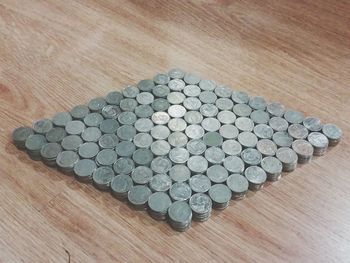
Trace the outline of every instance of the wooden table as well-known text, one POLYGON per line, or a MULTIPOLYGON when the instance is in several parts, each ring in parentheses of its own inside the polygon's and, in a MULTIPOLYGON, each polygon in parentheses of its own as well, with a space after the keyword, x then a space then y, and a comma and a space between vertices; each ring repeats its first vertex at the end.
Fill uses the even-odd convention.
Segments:
POLYGON ((141 262, 198 261, 258 262, 349 262, 350 258, 350 139, 350 2, 345 0, 321 1, 258 0, 236 1, 221 0, 195 1, 145 1, 85 0, 77 1, 1 0, 0 5, 0 257, 0 262, 67 262, 70 256, 70 262, 141 262), (195 223, 187 233, 175 233, 166 223, 153 220, 146 213, 133 210, 107 193, 102 193, 90 185, 84 185, 38 162, 33 161, 11 143, 11 133, 14 128, 67 109, 114 89, 120 89, 139 80, 167 70, 175 66, 196 72, 203 76, 248 92, 282 102, 287 106, 302 110, 305 114, 318 116, 325 122, 334 122, 342 128, 345 136, 339 145, 331 149, 323 156, 300 168, 242 201, 232 203, 229 208, 221 212, 214 212, 210 220, 204 223, 195 223))

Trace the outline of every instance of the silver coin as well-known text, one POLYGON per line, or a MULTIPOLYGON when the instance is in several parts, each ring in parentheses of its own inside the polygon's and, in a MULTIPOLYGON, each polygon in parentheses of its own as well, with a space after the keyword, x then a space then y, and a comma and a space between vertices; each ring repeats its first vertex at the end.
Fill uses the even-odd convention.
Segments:
POLYGON ((214 92, 210 91, 204 91, 199 94, 199 99, 202 103, 207 104, 213 104, 215 103, 217 99, 217 95, 214 92))
POLYGON ((119 128, 119 124, 116 120, 112 119, 107 119, 103 121, 102 121, 99 127, 102 132, 103 133, 107 134, 111 134, 116 133, 118 128, 119 128))
POLYGON ((175 182, 184 182, 190 179, 191 173, 189 169, 186 165, 174 165, 169 171, 169 175, 171 179, 175 182))
POLYGON ((224 159, 223 164, 224 166, 229 172, 234 173, 240 174, 243 173, 244 169, 244 164, 243 160, 240 157, 236 156, 229 156, 224 159))
POLYGON ((218 113, 218 108, 213 104, 203 104, 200 108, 200 113, 205 117, 213 117, 217 115, 218 113))
POLYGON ((101 136, 99 140, 99 145, 100 147, 105 149, 106 148, 113 148, 119 143, 119 139, 118 138, 115 134, 105 134, 101 136))
POLYGON ((259 140, 256 146, 257 150, 264 156, 274 156, 277 150, 277 146, 272 140, 268 139, 263 139, 259 140))
POLYGON ((221 148, 217 147, 209 147, 205 152, 205 158, 209 163, 214 164, 220 164, 224 161, 225 157, 225 154, 221 148))
POLYGON ((143 185, 138 185, 131 187, 131 188, 128 193, 128 199, 129 203, 135 207, 137 209, 145 209, 146 203, 147 205, 148 200, 152 193, 150 189, 147 186, 143 185))
POLYGON ((45 136, 48 142, 61 142, 66 135, 67 135, 65 129, 61 127, 55 127, 53 128, 47 132, 45 136))
POLYGON ((132 171, 131 176, 132 179, 135 184, 140 184, 144 185, 148 183, 152 178, 153 176, 153 172, 149 167, 145 166, 138 166, 132 171))
POLYGON ((156 84, 152 81, 154 80, 147 79, 145 79, 138 82, 137 86, 139 89, 140 90, 144 92, 151 92, 155 85, 156 84))
POLYGON ((255 126, 253 130, 255 135, 260 139, 270 139, 273 135, 274 132, 272 128, 269 126, 265 124, 259 124, 255 126))
POLYGON ((154 139, 158 140, 162 140, 167 139, 170 134, 170 130, 166 126, 162 125, 155 125, 151 130, 151 135, 154 139))
POLYGON ((166 173, 171 169, 172 165, 171 161, 168 158, 164 157, 156 157, 156 158, 152 160, 151 165, 151 169, 156 173, 162 174, 163 172, 164 174, 166 173))
POLYGON ((134 99, 130 98, 126 98, 121 100, 120 105, 119 105, 122 111, 128 111, 133 112, 138 105, 138 102, 134 99))
POLYGON ((194 85, 198 84, 201 80, 199 76, 195 74, 191 73, 186 73, 184 76, 184 81, 189 85, 194 85))
POLYGON ((196 85, 188 85, 184 87, 183 92, 186 96, 191 97, 198 97, 200 95, 201 91, 201 89, 196 85))
POLYGON ((188 137, 182 132, 174 132, 169 135, 168 140, 169 144, 174 147, 182 147, 186 145, 188 141, 188 137))
POLYGON ((204 118, 201 124, 205 131, 211 132, 218 131, 220 128, 220 122, 215 118, 204 118))
POLYGON ((298 157, 296 153, 290 148, 286 147, 282 147, 278 149, 276 153, 276 157, 282 162, 283 167, 283 171, 288 172, 292 171, 296 168, 297 164, 298 157))
POLYGON ((77 151, 79 147, 83 144, 83 141, 80 136, 76 135, 71 135, 67 136, 62 140, 61 145, 65 151, 66 150, 77 151))
POLYGON ((168 76, 169 74, 170 78, 174 79, 178 78, 176 79, 182 79, 184 77, 185 73, 182 69, 176 68, 171 69, 168 73, 168 76))
POLYGON ((123 174, 119 174, 113 178, 110 185, 112 194, 114 196, 117 198, 126 198, 129 191, 133 186, 133 182, 130 176, 128 175, 123 174))
POLYGON ((234 114, 235 114, 240 117, 249 117, 252 112, 252 110, 250 106, 249 105, 240 103, 241 104, 238 104, 234 105, 233 110, 234 114))
POLYGON ((157 140, 151 144, 151 150, 154 155, 159 156, 163 156, 168 154, 171 148, 169 143, 167 141, 163 140, 157 140))
POLYGON ((81 145, 80 146, 78 150, 79 156, 82 158, 86 158, 86 159, 90 158, 94 158, 98 153, 99 151, 99 147, 96 143, 92 142, 87 142, 81 145))
POLYGON ((171 91, 175 91, 177 92, 182 91, 185 87, 186 84, 185 83, 182 79, 173 79, 169 81, 168 86, 169 87, 171 91))
POLYGON ((170 105, 170 104, 167 99, 159 98, 157 99, 155 99, 151 105, 151 107, 152 107, 154 111, 166 111, 170 105))
POLYGON ((205 157, 199 156, 193 156, 188 159, 187 164, 188 168, 194 173, 202 173, 206 171, 208 167, 208 162, 205 157))
POLYGON ((245 132, 240 133, 238 136, 238 141, 243 147, 247 148, 251 148, 255 147, 258 141, 257 137, 254 133, 245 131, 245 132))
POLYGON ((107 166, 111 165, 117 161, 117 154, 114 150, 110 149, 102 149, 97 155, 95 160, 97 163, 98 164, 102 166, 107 166))
POLYGON ((285 106, 282 104, 278 102, 273 102, 269 104, 268 104, 266 109, 268 113, 272 116, 279 117, 283 117, 283 116, 285 112, 285 106))
POLYGON ((328 147, 329 142, 326 136, 323 134, 319 132, 311 132, 308 136, 307 138, 308 140, 314 148, 314 155, 318 156, 323 155, 328 147))
POLYGON ((269 125, 274 131, 278 132, 282 132, 287 130, 288 128, 288 122, 284 119, 280 117, 272 117, 269 121, 269 125))
POLYGON ((238 129, 233 125, 222 125, 219 130, 220 135, 225 139, 236 139, 239 133, 238 129))
POLYGON ((222 149, 226 155, 233 155, 231 156, 239 155, 241 153, 242 149, 242 145, 238 142, 235 140, 227 140, 222 143, 222 149))
POLYGON ((97 168, 96 164, 93 160, 89 159, 81 159, 83 160, 79 160, 74 166, 74 173, 76 177, 79 181, 85 182, 89 182, 92 180, 92 176, 94 172, 97 168))
POLYGON ((185 121, 189 124, 199 124, 201 123, 203 119, 203 115, 200 112, 196 111, 189 111, 185 113, 184 117, 185 121))
MULTIPOLYGON (((131 125, 121 125, 117 130, 117 136, 118 136, 120 140, 131 141, 136 134, 136 129, 131 125)), ((140 132, 142 132, 141 129, 140 132)))
POLYGON ((169 157, 172 162, 176 164, 182 164, 186 162, 189 158, 189 152, 184 148, 180 148, 179 147, 171 149, 169 153, 169 157))
POLYGON ((232 95, 231 97, 234 102, 240 104, 246 104, 248 103, 250 98, 249 99, 249 95, 246 92, 242 91, 233 91, 232 95))
POLYGON ((228 176, 228 171, 221 165, 214 165, 208 168, 206 173, 209 179, 214 183, 223 183, 227 180, 228 176))
POLYGON ((320 119, 316 117, 308 117, 303 120, 303 125, 311 132, 321 131, 323 126, 320 119))
POLYGON ((25 127, 20 127, 15 129, 12 134, 12 139, 14 143, 17 147, 21 149, 25 149, 25 144, 26 140, 30 135, 34 135, 34 132, 32 128, 24 126, 25 127))
POLYGON ((199 82, 199 86, 202 90, 207 91, 213 91, 216 87, 216 82, 213 80, 207 80, 203 79, 199 82))
POLYGON ((204 153, 206 149, 206 145, 203 140, 199 139, 192 139, 194 140, 190 140, 187 144, 186 147, 190 154, 195 155, 200 155, 204 153))
POLYGON ((169 190, 172 184, 172 182, 169 176, 165 174, 157 174, 153 176, 149 183, 149 187, 150 187, 152 191, 157 192, 165 192, 169 190))
POLYGON ((249 132, 253 131, 254 125, 253 121, 250 119, 246 117, 240 117, 235 120, 235 126, 241 131, 249 131, 249 132))
POLYGON ((62 148, 60 144, 56 143, 46 143, 41 147, 40 154, 44 161, 51 162, 51 161, 55 161, 58 155, 62 150, 62 148))
POLYGON ((182 101, 184 101, 186 97, 183 93, 179 92, 172 92, 167 95, 167 101, 171 104, 180 104, 184 102, 182 101))
MULTIPOLYGON (((181 105, 173 105, 168 108, 168 113, 170 117, 176 118, 180 118, 184 116, 187 110, 186 109, 186 108, 181 105)), ((160 124, 165 124, 163 123, 157 123, 160 124)))
POLYGON ((325 124, 322 129, 323 134, 328 138, 329 142, 330 145, 333 146, 335 145, 341 140, 342 136, 342 131, 339 127, 334 124, 325 124))
POLYGON ((163 125, 168 123, 170 119, 170 115, 169 117, 168 113, 164 112, 157 112, 153 113, 151 118, 154 123, 154 124, 163 125))
POLYGON ((94 127, 98 127, 104 119, 102 115, 100 113, 94 112, 95 113, 90 113, 85 116, 84 121, 85 125, 89 127, 90 126, 94 127))
POLYGON ((245 170, 244 174, 249 183, 249 189, 252 190, 258 190, 262 188, 267 178, 266 172, 261 168, 257 166, 250 166, 245 170))
POLYGON ((61 127, 65 127, 65 126, 68 122, 72 120, 72 116, 71 115, 69 112, 61 112, 56 114, 55 114, 52 119, 53 124, 56 126, 61 127))
POLYGON ((114 170, 116 174, 121 174, 128 175, 134 170, 135 166, 133 161, 131 158, 121 157, 122 158, 118 158, 118 159, 113 165, 113 170, 114 170))
POLYGON ((169 80, 170 82, 170 77, 166 74, 157 74, 153 79, 154 83, 158 84, 159 85, 164 85, 168 84, 169 80))
POLYGON ((165 220, 168 209, 172 203, 172 202, 170 198, 166 193, 162 192, 156 192, 149 196, 148 203, 149 212, 152 217, 157 220, 165 220))
MULTIPOLYGON (((140 90, 135 86, 129 86, 125 87, 122 91, 123 96, 126 98, 136 98, 136 97, 140 92, 140 90)), ((120 99, 120 101, 119 104, 121 101, 120 99)))
POLYGON ((221 111, 228 110, 232 110, 233 106, 233 103, 231 99, 227 98, 220 98, 216 100, 215 104, 219 110, 223 110, 221 111))
POLYGON ((152 116, 154 112, 153 108, 149 105, 140 105, 135 108, 135 115, 136 113, 137 117, 142 118, 148 118, 152 116))
POLYGON ((248 189, 249 185, 249 183, 247 179, 243 176, 239 174, 231 174, 227 179, 226 183, 232 192, 232 198, 235 199, 240 199, 244 198, 248 189))
POLYGON ((189 185, 193 192, 196 193, 205 193, 209 190, 211 186, 211 182, 207 175, 206 176, 202 174, 196 174, 189 179, 189 185))
POLYGON ((297 153, 298 157, 298 162, 301 163, 306 163, 310 161, 313 155, 314 151, 313 147, 308 141, 304 140, 294 140, 292 144, 292 149, 297 153))
POLYGON ((303 122, 305 118, 303 113, 298 111, 291 110, 287 110, 284 114, 284 117, 287 122, 291 124, 299 124, 303 122))
POLYGON ((192 211, 190 207, 187 202, 181 201, 177 201, 173 203, 172 203, 169 208, 168 210, 168 214, 171 227, 175 230, 180 231, 186 231, 189 227, 191 223, 192 217, 192 211))
POLYGON ((232 88, 231 88, 227 86, 217 86, 214 91, 217 96, 223 98, 230 98, 232 94, 232 88))
POLYGON ((139 133, 134 136, 133 141, 136 147, 141 148, 149 148, 153 142, 153 138, 147 133, 139 133))
POLYGON ((85 128, 85 124, 81 121, 75 120, 67 123, 65 127, 66 132, 71 135, 78 135, 82 133, 85 128))
POLYGON ((219 121, 223 124, 232 124, 234 123, 236 119, 236 115, 233 112, 229 111, 222 111, 218 113, 217 117, 219 121))
POLYGON ((120 110, 119 106, 113 105, 107 105, 103 107, 101 113, 102 114, 104 118, 109 119, 116 119, 121 112, 121 108, 120 110))
POLYGON ((210 216, 212 208, 212 202, 209 196, 205 194, 201 193, 197 193, 193 195, 192 195, 189 201, 189 204, 192 210, 193 214, 193 219, 199 221, 206 221, 210 216))
POLYGON ((252 109, 257 110, 265 110, 267 105, 267 104, 264 98, 259 96, 255 96, 257 97, 251 97, 249 101, 249 105, 252 109))
POLYGON ((200 100, 194 97, 189 97, 184 100, 183 105, 187 110, 199 110, 202 104, 200 100))
POLYGON ((95 98, 89 101, 88 106, 91 111, 100 111, 104 108, 103 107, 107 105, 107 103, 104 98, 100 97, 96 97, 98 98, 95 98))
POLYGON ((170 92, 170 90, 168 86, 164 85, 159 85, 155 86, 152 90, 152 92, 155 97, 162 98, 166 98, 167 96, 170 92))
POLYGON ((209 147, 216 146, 221 146, 223 142, 223 137, 217 132, 208 132, 204 134, 203 139, 204 143, 209 147))
POLYGON ((45 134, 53 128, 53 124, 51 120, 47 119, 43 119, 36 121, 33 125, 33 129, 35 132, 36 133, 41 134, 45 134))
POLYGON ((89 108, 85 105, 77 105, 71 109, 70 113, 73 119, 77 119, 79 120, 84 119, 85 116, 90 112, 89 108))
POLYGON ((149 165, 153 159, 153 153, 148 149, 137 149, 133 154, 132 158, 135 163, 135 164, 140 165, 149 165))
POLYGON ((186 129, 187 125, 185 121, 181 118, 175 118, 171 119, 168 123, 168 126, 171 131, 175 132, 180 131, 184 131, 186 129))
POLYGON ((274 142, 275 142, 278 147, 290 147, 292 145, 293 139, 287 132, 275 132, 272 138, 274 142))
POLYGON ((56 159, 56 163, 59 168, 66 169, 73 169, 74 165, 79 161, 79 157, 76 152, 70 151, 63 151, 59 153, 56 159))
POLYGON ((118 156, 124 157, 128 157, 132 156, 132 155, 136 149, 136 146, 130 141, 121 141, 120 144, 119 142, 115 148, 116 153, 117 151, 118 156))
POLYGON ((95 127, 89 127, 84 129, 81 135, 81 137, 84 141, 91 142, 97 142, 101 136, 102 134, 102 133, 99 128, 95 127))
POLYGON ((300 124, 291 124, 288 129, 288 133, 292 138, 297 139, 305 139, 308 135, 308 129, 302 125, 300 124))
POLYGON ((270 181, 276 181, 280 179, 282 171, 282 164, 277 158, 269 156, 262 159, 261 164, 262 169, 266 172, 267 178, 270 181))
POLYGON ((251 113, 250 117, 256 125, 257 124, 267 124, 270 118, 269 114, 266 112, 262 110, 256 110, 251 113))
POLYGON ((119 105, 121 100, 123 97, 122 93, 118 91, 113 91, 109 92, 106 96, 105 99, 108 104, 115 105, 119 105))
POLYGON ((258 165, 259 165, 262 159, 262 155, 261 154, 258 150, 252 148, 248 148, 244 150, 243 150, 241 154, 241 157, 244 162, 248 165, 253 165, 251 166, 258 165))
POLYGON ((199 125, 195 124, 194 124, 187 126, 187 127, 185 131, 186 135, 191 139, 199 139, 203 136, 205 132, 203 128, 199 125))
POLYGON ((135 123, 134 125, 135 129, 139 132, 150 132, 154 125, 151 119, 145 118, 139 118, 135 123))
POLYGON ((123 112, 118 115, 118 120, 120 124, 125 125, 132 125, 136 122, 137 118, 136 114, 132 112, 123 112))
POLYGON ((191 197, 192 193, 192 191, 190 187, 187 183, 183 182, 175 182, 171 187, 169 191, 169 194, 172 200, 177 201, 186 201, 191 197))
POLYGON ((147 92, 142 92, 138 94, 137 93, 136 99, 139 104, 146 105, 150 104, 154 101, 154 97, 151 93, 147 92))
POLYGON ((225 209, 228 205, 232 197, 232 193, 231 191, 226 185, 222 184, 215 184, 213 185, 212 185, 208 192, 209 196, 212 200, 213 204, 213 208, 220 209, 225 209))

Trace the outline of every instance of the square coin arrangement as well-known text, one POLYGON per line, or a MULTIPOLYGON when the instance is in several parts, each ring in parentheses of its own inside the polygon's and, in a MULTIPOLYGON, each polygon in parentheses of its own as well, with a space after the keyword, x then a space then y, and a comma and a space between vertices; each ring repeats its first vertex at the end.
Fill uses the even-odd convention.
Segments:
POLYGON ((226 209, 231 199, 243 199, 248 190, 255 191, 261 189, 266 181, 275 181, 280 179, 283 172, 291 172, 297 167, 297 163, 307 163, 315 156, 323 155, 329 146, 337 145, 342 136, 342 131, 335 124, 323 124, 318 117, 305 117, 303 113, 292 109, 287 109, 281 103, 275 102, 267 103, 263 97, 249 96, 246 92, 234 90, 228 86, 218 85, 212 80, 202 79, 195 74, 187 73, 180 69, 172 69, 166 74, 158 74, 152 79, 141 80, 137 85, 124 88, 121 92, 113 90, 104 97, 93 98, 87 105, 79 105, 66 112, 57 113, 52 119, 42 119, 35 122, 32 127, 23 126, 13 130, 13 142, 20 149, 26 150, 29 156, 76 178, 80 182, 91 183, 97 188, 104 191, 110 191, 115 198, 128 201, 133 208, 140 210, 147 210, 150 216, 157 220, 167 220, 173 229, 185 232, 190 226, 192 220, 205 221, 210 217, 212 209, 226 209))

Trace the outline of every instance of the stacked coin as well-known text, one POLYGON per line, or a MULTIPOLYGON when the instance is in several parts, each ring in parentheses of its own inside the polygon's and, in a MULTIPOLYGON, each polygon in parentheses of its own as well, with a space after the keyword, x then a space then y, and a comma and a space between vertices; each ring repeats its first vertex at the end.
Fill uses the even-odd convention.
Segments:
POLYGON ((227 186, 231 189, 232 195, 232 199, 243 199, 245 196, 248 190, 249 184, 248 180, 243 176, 239 174, 233 174, 228 177, 226 182, 227 186))
POLYGON ((25 147, 29 156, 34 160, 39 160, 41 159, 41 155, 40 153, 41 149, 47 142, 47 141, 44 135, 40 134, 33 134, 28 136, 25 142, 25 147))
POLYGON ((189 204, 192 210, 194 220, 202 222, 208 220, 211 214, 212 208, 212 202, 209 196, 205 194, 201 193, 197 193, 193 195, 192 195, 189 201, 189 204))
POLYGON ((157 220, 166 220, 168 209, 172 203, 171 199, 170 198, 167 193, 161 192, 156 192, 149 196, 148 203, 148 211, 151 216, 152 217, 157 220))
POLYGON ((34 134, 34 133, 33 129, 29 127, 24 126, 22 127, 16 128, 13 132, 12 136, 13 142, 17 148, 21 149, 25 149, 25 144, 26 140, 29 136, 34 134))
POLYGON ((152 193, 150 189, 147 186, 143 185, 136 185, 132 187, 131 188, 128 193, 128 200, 131 205, 137 210, 145 210, 147 207, 147 203, 149 198, 152 193))
POLYGON ((68 175, 71 175, 73 172, 74 167, 77 162, 79 161, 79 157, 77 153, 73 151, 63 151, 59 153, 56 159, 56 163, 59 169, 64 173, 68 175))
POLYGON ((307 141, 305 140, 295 140, 292 144, 292 149, 297 153, 298 157, 298 162, 301 164, 308 163, 312 158, 314 150, 313 146, 307 141))
POLYGON ((276 155, 277 159, 282 163, 284 173, 285 172, 290 172, 296 169, 297 165, 298 157, 295 151, 290 148, 286 147, 282 147, 277 150, 276 155))
POLYGON ((328 147, 329 142, 326 136, 323 134, 319 132, 313 132, 309 134, 307 138, 308 140, 314 148, 314 152, 312 153, 316 156, 320 156, 323 155, 326 151, 328 147))
POLYGON ((229 204, 230 199, 231 201, 232 195, 231 191, 226 185, 222 184, 216 184, 210 187, 208 194, 212 201, 212 205, 214 209, 216 209, 220 210, 225 209, 229 204))
POLYGON ((112 179, 111 184, 111 191, 113 196, 119 199, 126 199, 129 191, 133 186, 133 182, 130 176, 128 175, 123 174, 119 174, 112 179))
POLYGON ((331 146, 334 146, 340 142, 342 135, 342 131, 339 127, 334 124, 325 124, 322 129, 323 134, 328 138, 330 147, 331 146))
POLYGON ((183 201, 175 201, 175 202, 171 204, 168 210, 168 219, 170 224, 173 229, 180 232, 184 232, 185 231, 190 227, 192 218, 192 212, 191 208, 187 202, 183 201))
POLYGON ((55 166, 56 164, 56 159, 58 155, 62 150, 62 148, 60 144, 56 143, 48 143, 44 144, 40 151, 41 156, 44 163, 49 166, 55 166))

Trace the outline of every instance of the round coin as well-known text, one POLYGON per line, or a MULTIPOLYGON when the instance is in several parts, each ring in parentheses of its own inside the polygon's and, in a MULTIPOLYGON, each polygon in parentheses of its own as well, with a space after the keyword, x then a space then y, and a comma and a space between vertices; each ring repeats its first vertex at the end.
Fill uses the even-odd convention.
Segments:
POLYGON ((249 185, 249 183, 247 179, 243 176, 239 174, 231 174, 227 179, 226 183, 227 185, 230 189, 232 193, 232 199, 240 199, 244 198, 248 189, 249 185))
POLYGON ((190 179, 191 172, 190 171, 188 167, 184 165, 174 165, 169 171, 169 175, 171 179, 175 182, 184 182, 190 179))
POLYGON ((89 158, 93 158, 97 155, 99 151, 99 147, 96 143, 92 142, 87 142, 81 145, 80 146, 78 152, 80 157, 88 159, 89 158))
POLYGON ((198 193, 205 193, 209 190, 211 186, 211 182, 207 175, 206 176, 202 174, 196 174, 189 179, 189 184, 193 192, 198 193))
POLYGON ((191 197, 192 193, 192 191, 190 187, 187 183, 183 182, 175 182, 171 187, 169 191, 169 194, 172 200, 177 201, 186 201, 191 197))
POLYGON ((131 176, 132 179, 135 184, 145 185, 146 184, 152 179, 153 174, 152 170, 148 167, 144 166, 138 166, 132 171, 131 176))

